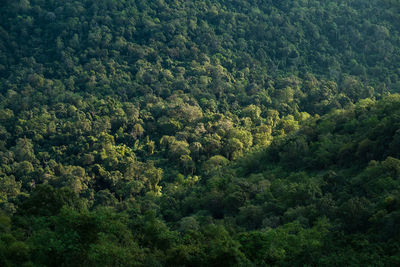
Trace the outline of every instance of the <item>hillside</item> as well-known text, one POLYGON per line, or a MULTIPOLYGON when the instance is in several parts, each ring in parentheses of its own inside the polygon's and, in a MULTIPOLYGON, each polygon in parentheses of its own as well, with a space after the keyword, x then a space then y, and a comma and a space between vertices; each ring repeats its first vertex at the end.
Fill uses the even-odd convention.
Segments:
POLYGON ((19 0, 1 0, 0 24, 0 266, 234 266, 365 265, 394 266, 400 264, 400 234, 397 226, 400 222, 399 152, 400 96, 400 3, 392 0, 277 1, 273 0, 146 1, 120 0, 19 0))

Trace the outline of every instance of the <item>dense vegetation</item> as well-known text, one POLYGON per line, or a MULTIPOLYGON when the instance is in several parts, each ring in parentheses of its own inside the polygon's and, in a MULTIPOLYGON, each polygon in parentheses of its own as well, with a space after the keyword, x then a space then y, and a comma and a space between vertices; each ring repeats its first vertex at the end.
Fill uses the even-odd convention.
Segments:
POLYGON ((335 0, 331 1, 219 0, 195 1, 185 0, 80 0, 2 0, 0 22, 0 266, 332 266, 393 266, 400 265, 400 95, 400 25, 400 3, 392 0, 335 0))

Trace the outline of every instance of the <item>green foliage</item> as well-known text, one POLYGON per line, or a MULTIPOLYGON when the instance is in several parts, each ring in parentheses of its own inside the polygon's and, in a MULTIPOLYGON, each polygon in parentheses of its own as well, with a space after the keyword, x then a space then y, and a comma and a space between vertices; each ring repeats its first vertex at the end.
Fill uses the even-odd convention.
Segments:
POLYGON ((1 5, 0 28, 0 266, 311 266, 350 265, 396 266, 400 264, 400 183, 400 95, 400 86, 399 3, 393 0, 303 1, 247 1, 239 0, 179 1, 87 0, 77 1, 7 0, 1 5))

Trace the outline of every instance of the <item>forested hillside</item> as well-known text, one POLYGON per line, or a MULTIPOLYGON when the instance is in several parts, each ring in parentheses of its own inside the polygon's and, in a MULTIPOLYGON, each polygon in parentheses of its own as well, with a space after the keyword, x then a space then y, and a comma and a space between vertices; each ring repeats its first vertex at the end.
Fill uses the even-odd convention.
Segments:
POLYGON ((248 0, 155 0, 17 0, 0 0, 0 266, 393 266, 400 265, 400 95, 400 2, 395 0, 248 0))

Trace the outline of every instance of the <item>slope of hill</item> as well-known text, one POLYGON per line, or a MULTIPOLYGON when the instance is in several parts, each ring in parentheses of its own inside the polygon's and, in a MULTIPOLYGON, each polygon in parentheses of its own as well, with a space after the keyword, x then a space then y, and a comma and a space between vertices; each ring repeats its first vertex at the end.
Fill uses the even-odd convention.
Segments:
POLYGON ((134 266, 291 265, 399 265, 399 233, 396 226, 399 222, 398 146, 399 108, 400 74, 400 6, 398 1, 386 0, 306 1, 244 0, 196 1, 164 0, 153 1, 113 0, 83 1, 37 0, 1 0, 0 10, 0 265, 9 266, 134 266))

